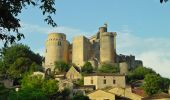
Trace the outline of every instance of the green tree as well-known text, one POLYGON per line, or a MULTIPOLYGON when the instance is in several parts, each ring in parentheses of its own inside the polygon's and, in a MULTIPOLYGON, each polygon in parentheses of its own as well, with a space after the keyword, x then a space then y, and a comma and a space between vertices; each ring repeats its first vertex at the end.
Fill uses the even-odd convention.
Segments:
POLYGON ((153 74, 147 74, 145 77, 143 86, 144 90, 146 93, 146 94, 151 95, 155 94, 161 91, 161 86, 160 88, 161 84, 161 77, 157 75, 153 74))
POLYGON ((68 64, 63 61, 56 61, 55 64, 55 70, 57 70, 61 72, 67 72, 68 71, 70 67, 69 64, 68 64))
POLYGON ((28 46, 21 44, 16 44, 9 47, 3 48, 2 53, 1 62, 0 64, 2 65, 1 67, 3 68, 1 72, 3 72, 4 69, 6 71, 2 74, 6 74, 8 77, 9 78, 14 79, 19 78, 26 72, 30 71, 34 71, 41 70, 42 72, 41 62, 42 64, 42 58, 39 54, 35 54, 33 51, 32 52, 28 46))
POLYGON ((168 91, 170 84, 170 79, 162 77, 161 76, 161 81, 160 85, 161 91, 168 93, 168 91))
POLYGON ((103 64, 102 64, 101 68, 98 69, 99 72, 104 73, 118 73, 119 71, 119 66, 118 66, 111 64, 105 63, 103 64))
POLYGON ((36 54, 32 51, 30 49, 28 46, 21 44, 15 44, 10 47, 3 48, 2 53, 2 58, 5 64, 8 65, 13 64, 16 60, 17 58, 22 57, 28 58, 38 64, 41 65, 42 61, 43 58, 38 54, 36 54))
POLYGON ((8 95, 10 91, 9 89, 5 88, 4 84, 2 83, 0 83, 0 100, 7 100, 8 95))
POLYGON ((153 73, 151 74, 157 74, 155 71, 150 68, 148 68, 141 66, 139 66, 133 70, 131 70, 128 74, 126 79, 128 83, 130 83, 137 80, 143 80, 145 77, 145 75, 153 73))
POLYGON ((169 0, 160 0, 160 3, 167 2, 169 0))
POLYGON ((48 80, 44 80, 42 86, 42 91, 46 93, 47 95, 51 95, 57 92, 58 91, 58 87, 57 82, 58 81, 50 79, 48 80))
POLYGON ((5 76, 6 70, 4 65, 4 61, 3 63, 2 59, 0 59, 0 80, 4 78, 5 76))
POLYGON ((49 98, 54 94, 58 93, 58 84, 56 80, 50 80, 52 79, 48 80, 44 79, 41 75, 34 75, 26 74, 22 80, 21 88, 18 92, 14 91, 12 91, 9 95, 9 99, 12 100, 16 100, 14 99, 18 98, 18 100, 48 100, 48 98, 49 98))
POLYGON ((20 23, 20 19, 18 17, 19 14, 22 13, 23 9, 25 8, 25 9, 29 7, 30 6, 34 6, 40 9, 41 10, 43 15, 46 16, 44 20, 46 22, 50 25, 54 26, 58 26, 57 25, 53 20, 51 16, 53 14, 55 14, 56 10, 54 7, 55 3, 55 0, 1 0, 0 3, 0 35, 0 40, 5 40, 5 45, 9 44, 7 43, 12 43, 16 40, 20 40, 20 39, 25 36, 21 33, 20 33, 18 29, 21 27, 20 23), (12 31, 17 34, 16 35, 8 34, 11 30, 12 31))
POLYGON ((56 100, 70 100, 70 97, 69 96, 71 91, 69 90, 71 89, 65 88, 65 89, 57 93, 60 95, 56 96, 57 97, 56 100))
POLYGON ((75 84, 76 84, 80 86, 83 86, 84 84, 84 79, 82 78, 77 80, 76 79, 75 84))
POLYGON ((90 62, 86 62, 83 66, 82 68, 82 72, 85 73, 92 73, 93 72, 93 68, 91 63, 90 62))
POLYGON ((72 100, 90 100, 89 97, 82 94, 77 94, 73 96, 72 100))

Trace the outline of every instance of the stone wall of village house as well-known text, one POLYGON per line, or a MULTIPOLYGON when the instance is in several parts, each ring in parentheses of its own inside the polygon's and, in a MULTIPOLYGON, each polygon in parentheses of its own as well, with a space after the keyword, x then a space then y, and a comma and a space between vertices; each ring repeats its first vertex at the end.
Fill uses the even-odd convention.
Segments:
POLYGON ((85 76, 84 79, 84 85, 95 85, 96 89, 100 89, 108 87, 125 87, 126 83, 125 82, 125 76, 121 75, 119 76, 85 76))
POLYGON ((72 80, 81 79, 82 77, 81 73, 79 72, 72 66, 66 74, 66 78, 70 80, 72 80))

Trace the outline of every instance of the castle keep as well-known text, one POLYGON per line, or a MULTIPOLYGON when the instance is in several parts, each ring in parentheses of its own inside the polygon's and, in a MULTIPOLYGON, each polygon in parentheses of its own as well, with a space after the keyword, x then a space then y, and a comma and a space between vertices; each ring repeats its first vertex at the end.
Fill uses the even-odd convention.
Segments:
MULTIPOLYGON (((54 65, 55 61, 63 61, 69 63, 75 64, 77 66, 81 69, 85 62, 89 61, 95 68, 99 66, 100 64, 105 63, 109 63, 113 64, 118 63, 127 62, 127 64, 119 64, 122 65, 127 65, 124 67, 131 67, 135 66, 135 63, 136 61, 134 57, 132 60, 130 55, 129 60, 127 56, 125 57, 121 55, 117 55, 116 52, 116 37, 117 33, 115 32, 108 32, 107 30, 107 26, 105 23, 104 26, 100 27, 98 32, 94 35, 89 38, 88 38, 84 36, 78 36, 74 37, 72 43, 69 43, 66 38, 66 35, 63 33, 51 33, 49 34, 45 44, 46 49, 45 56, 45 69, 51 68, 49 69, 54 69, 54 65), (130 64, 133 63, 133 65, 130 64)), ((140 65, 142 62, 138 61, 140 65)))

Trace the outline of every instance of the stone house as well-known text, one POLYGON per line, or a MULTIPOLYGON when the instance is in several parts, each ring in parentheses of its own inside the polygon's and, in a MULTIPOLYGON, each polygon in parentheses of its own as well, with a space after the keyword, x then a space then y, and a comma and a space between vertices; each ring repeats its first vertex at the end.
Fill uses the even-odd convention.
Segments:
POLYGON ((68 70, 68 72, 66 74, 66 78, 70 80, 75 80, 83 78, 82 77, 82 76, 79 69, 77 67, 73 66, 68 70))
POLYGON ((94 85, 96 89, 102 89, 108 87, 124 87, 126 86, 125 79, 125 75, 118 74, 106 73, 96 73, 92 74, 86 75, 84 77, 84 85, 94 85))

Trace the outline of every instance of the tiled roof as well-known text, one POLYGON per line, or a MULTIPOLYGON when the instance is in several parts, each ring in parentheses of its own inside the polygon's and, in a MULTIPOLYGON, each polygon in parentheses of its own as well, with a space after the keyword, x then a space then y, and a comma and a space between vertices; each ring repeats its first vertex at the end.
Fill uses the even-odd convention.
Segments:
POLYGON ((170 95, 166 93, 160 92, 162 93, 154 94, 154 95, 143 98, 142 100, 146 100, 157 99, 169 98, 170 100, 170 95))
POLYGON ((134 93, 143 97, 146 97, 147 96, 144 91, 143 89, 139 88, 134 88, 136 89, 132 89, 132 93, 134 93))
POLYGON ((93 73, 89 74, 84 75, 86 76, 126 76, 124 74, 114 73, 93 73))

